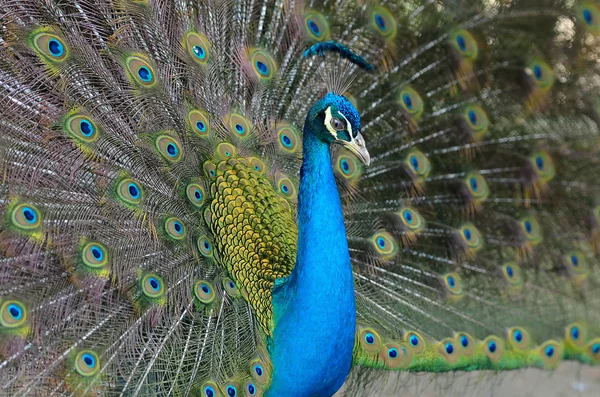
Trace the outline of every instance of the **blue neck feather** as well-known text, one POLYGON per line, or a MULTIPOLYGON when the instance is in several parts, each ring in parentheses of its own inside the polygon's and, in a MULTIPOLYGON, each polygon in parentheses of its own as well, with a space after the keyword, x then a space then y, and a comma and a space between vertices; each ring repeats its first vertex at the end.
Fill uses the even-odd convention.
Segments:
POLYGON ((301 170, 298 215, 298 250, 295 268, 288 280, 275 288, 273 296, 275 327, 272 338, 269 342, 269 349, 274 368, 273 380, 266 396, 332 396, 342 385, 350 369, 355 336, 355 306, 354 285, 341 204, 331 165, 329 145, 318 139, 307 122, 304 128, 303 141, 304 160, 301 170))

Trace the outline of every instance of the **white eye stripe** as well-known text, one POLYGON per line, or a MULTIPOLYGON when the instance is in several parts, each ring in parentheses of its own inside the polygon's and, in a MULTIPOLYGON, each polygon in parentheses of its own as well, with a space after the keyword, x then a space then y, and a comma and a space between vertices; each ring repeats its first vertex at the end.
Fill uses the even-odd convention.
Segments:
MULTIPOLYGON (((337 133, 338 133, 331 125, 331 120, 333 117, 331 111, 331 107, 328 107, 325 112, 325 123, 324 123, 327 129, 333 137, 337 140, 338 138, 337 133)), ((343 117, 344 121, 345 119, 347 131, 349 132, 350 137, 350 141, 351 143, 354 139, 352 133, 352 128, 350 123, 346 117, 341 112, 337 112, 343 117)))
POLYGON ((334 138, 335 139, 337 139, 337 131, 330 125, 332 117, 331 111, 331 107, 326 108, 325 117, 325 121, 324 123, 327 129, 334 138))
POLYGON ((353 140, 352 129, 351 124, 345 116, 340 112, 338 112, 344 119, 346 122, 347 129, 350 136, 350 139, 353 140))

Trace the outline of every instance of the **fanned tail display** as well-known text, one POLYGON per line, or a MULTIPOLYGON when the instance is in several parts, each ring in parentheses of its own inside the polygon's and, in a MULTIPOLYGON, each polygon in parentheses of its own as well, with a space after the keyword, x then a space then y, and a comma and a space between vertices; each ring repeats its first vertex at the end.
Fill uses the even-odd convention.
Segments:
POLYGON ((345 395, 372 395, 391 371, 410 373, 491 370, 499 372, 530 367, 553 370, 564 359, 591 366, 600 362, 600 1, 529 0, 299 1, 291 0, 6 0, 0 4, 0 394, 8 396, 332 396, 351 370, 345 395))

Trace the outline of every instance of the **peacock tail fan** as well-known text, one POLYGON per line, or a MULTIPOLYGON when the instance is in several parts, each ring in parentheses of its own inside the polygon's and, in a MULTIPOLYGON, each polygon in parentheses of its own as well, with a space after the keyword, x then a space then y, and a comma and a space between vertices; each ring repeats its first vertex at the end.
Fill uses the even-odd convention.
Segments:
POLYGON ((373 395, 391 371, 403 371, 397 386, 417 385, 422 379, 413 373, 488 370, 498 372, 530 367, 553 370, 564 359, 591 366, 600 362, 600 77, 599 66, 600 3, 594 0, 445 1, 141 0, 16 0, 0 3, 0 266, 0 387, 7 396, 267 396, 275 368, 269 353, 278 316, 273 312, 273 290, 288 279, 296 263, 298 194, 302 159, 302 126, 314 102, 330 92, 342 95, 358 110, 371 163, 367 168, 347 149, 332 146, 332 165, 341 199, 355 285, 357 325, 353 359, 346 395, 373 395))

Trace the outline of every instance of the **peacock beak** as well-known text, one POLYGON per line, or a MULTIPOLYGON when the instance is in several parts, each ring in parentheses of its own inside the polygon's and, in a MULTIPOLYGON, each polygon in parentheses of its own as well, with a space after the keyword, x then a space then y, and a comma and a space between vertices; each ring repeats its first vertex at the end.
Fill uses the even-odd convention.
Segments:
POLYGON ((350 141, 340 140, 336 142, 339 143, 346 148, 356 155, 365 166, 369 166, 371 161, 369 153, 365 145, 364 139, 359 131, 356 137, 350 141))

